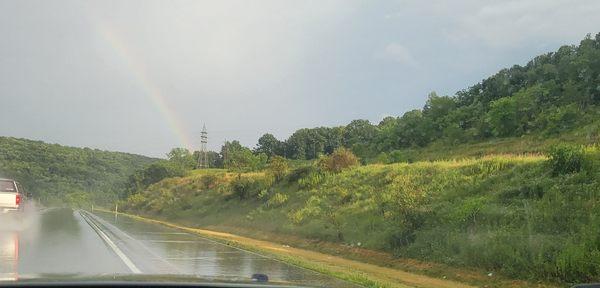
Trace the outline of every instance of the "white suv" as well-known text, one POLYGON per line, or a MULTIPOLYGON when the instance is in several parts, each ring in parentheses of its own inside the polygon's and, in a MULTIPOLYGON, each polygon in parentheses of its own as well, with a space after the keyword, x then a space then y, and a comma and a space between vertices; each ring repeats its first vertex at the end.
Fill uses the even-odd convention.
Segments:
POLYGON ((19 183, 11 179, 0 179, 0 213, 17 212, 23 211, 25 196, 24 192, 19 183))

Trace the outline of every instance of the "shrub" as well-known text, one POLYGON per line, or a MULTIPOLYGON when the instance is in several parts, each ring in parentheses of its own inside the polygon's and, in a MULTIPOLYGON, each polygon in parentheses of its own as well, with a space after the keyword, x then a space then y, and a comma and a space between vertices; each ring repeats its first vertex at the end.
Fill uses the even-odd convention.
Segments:
POLYGON ((388 154, 389 162, 387 163, 396 163, 405 162, 409 163, 414 162, 414 159, 410 156, 412 156, 410 152, 408 151, 398 150, 394 150, 388 154))
POLYGON ((280 193, 275 193, 267 202, 267 206, 270 207, 275 207, 279 206, 283 204, 288 200, 288 196, 284 194, 280 193))
POLYGON ((280 156, 273 156, 270 160, 268 166, 269 173, 271 173, 275 179, 276 181, 280 181, 287 174, 288 170, 288 164, 286 159, 280 156))
POLYGON ((340 172, 345 169, 359 164, 358 158, 349 150, 345 148, 337 148, 331 155, 327 156, 321 157, 318 164, 320 168, 326 171, 336 173, 340 172))
POLYGON ((321 184, 324 179, 324 175, 318 171, 314 170, 310 171, 307 175, 302 178, 298 180, 299 187, 305 189, 310 189, 315 188, 320 184, 321 184))
POLYGON ((314 166, 310 165, 308 166, 302 166, 297 168, 293 170, 289 173, 287 178, 288 182, 295 182, 299 181, 303 178, 304 178, 310 174, 316 172, 317 169, 314 166))
POLYGON ((261 178, 249 177, 239 177, 232 181, 231 184, 233 194, 237 196, 241 200, 253 198, 258 198, 258 195, 263 191, 268 189, 271 184, 268 177, 261 178))
POLYGON ((552 148, 549 153, 550 158, 549 162, 554 176, 564 174, 579 172, 581 169, 584 159, 584 155, 583 150, 581 147, 570 145, 559 145, 552 148))

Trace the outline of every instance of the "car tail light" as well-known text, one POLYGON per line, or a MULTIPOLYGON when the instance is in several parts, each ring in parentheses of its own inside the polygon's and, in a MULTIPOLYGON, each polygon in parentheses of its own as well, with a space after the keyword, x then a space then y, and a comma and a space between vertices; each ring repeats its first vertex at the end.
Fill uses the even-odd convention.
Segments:
POLYGON ((15 200, 15 202, 17 206, 20 205, 21 201, 21 195, 18 195, 17 193, 15 200))

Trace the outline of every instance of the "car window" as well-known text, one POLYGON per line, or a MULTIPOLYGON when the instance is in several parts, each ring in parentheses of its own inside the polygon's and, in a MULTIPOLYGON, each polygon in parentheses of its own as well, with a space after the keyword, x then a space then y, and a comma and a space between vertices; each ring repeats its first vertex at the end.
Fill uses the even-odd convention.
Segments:
POLYGON ((0 192, 17 192, 16 187, 13 181, 7 180, 0 180, 0 192))

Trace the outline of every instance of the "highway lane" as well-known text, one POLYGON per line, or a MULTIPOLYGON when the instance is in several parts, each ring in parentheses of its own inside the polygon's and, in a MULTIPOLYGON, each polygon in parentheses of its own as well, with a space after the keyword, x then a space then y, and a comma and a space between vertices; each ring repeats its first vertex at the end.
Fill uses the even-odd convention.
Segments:
POLYGON ((36 275, 49 274, 103 275, 128 272, 127 267, 117 258, 113 254, 98 236, 81 217, 70 209, 50 209, 43 211, 30 211, 21 217, 13 217, 2 215, 0 227, 0 278, 36 277, 36 275))
POLYGON ((6 221, 3 217, 0 223, 0 279, 11 279, 33 277, 41 275, 67 274, 75 276, 119 275, 129 274, 148 275, 180 275, 191 276, 214 281, 249 281, 252 274, 259 273, 268 275, 270 282, 296 284, 320 287, 357 287, 346 282, 253 253, 218 243, 193 234, 160 225, 142 222, 124 216, 116 217, 112 214, 100 213, 91 214, 87 212, 68 209, 51 209, 26 215, 23 219, 6 221))

